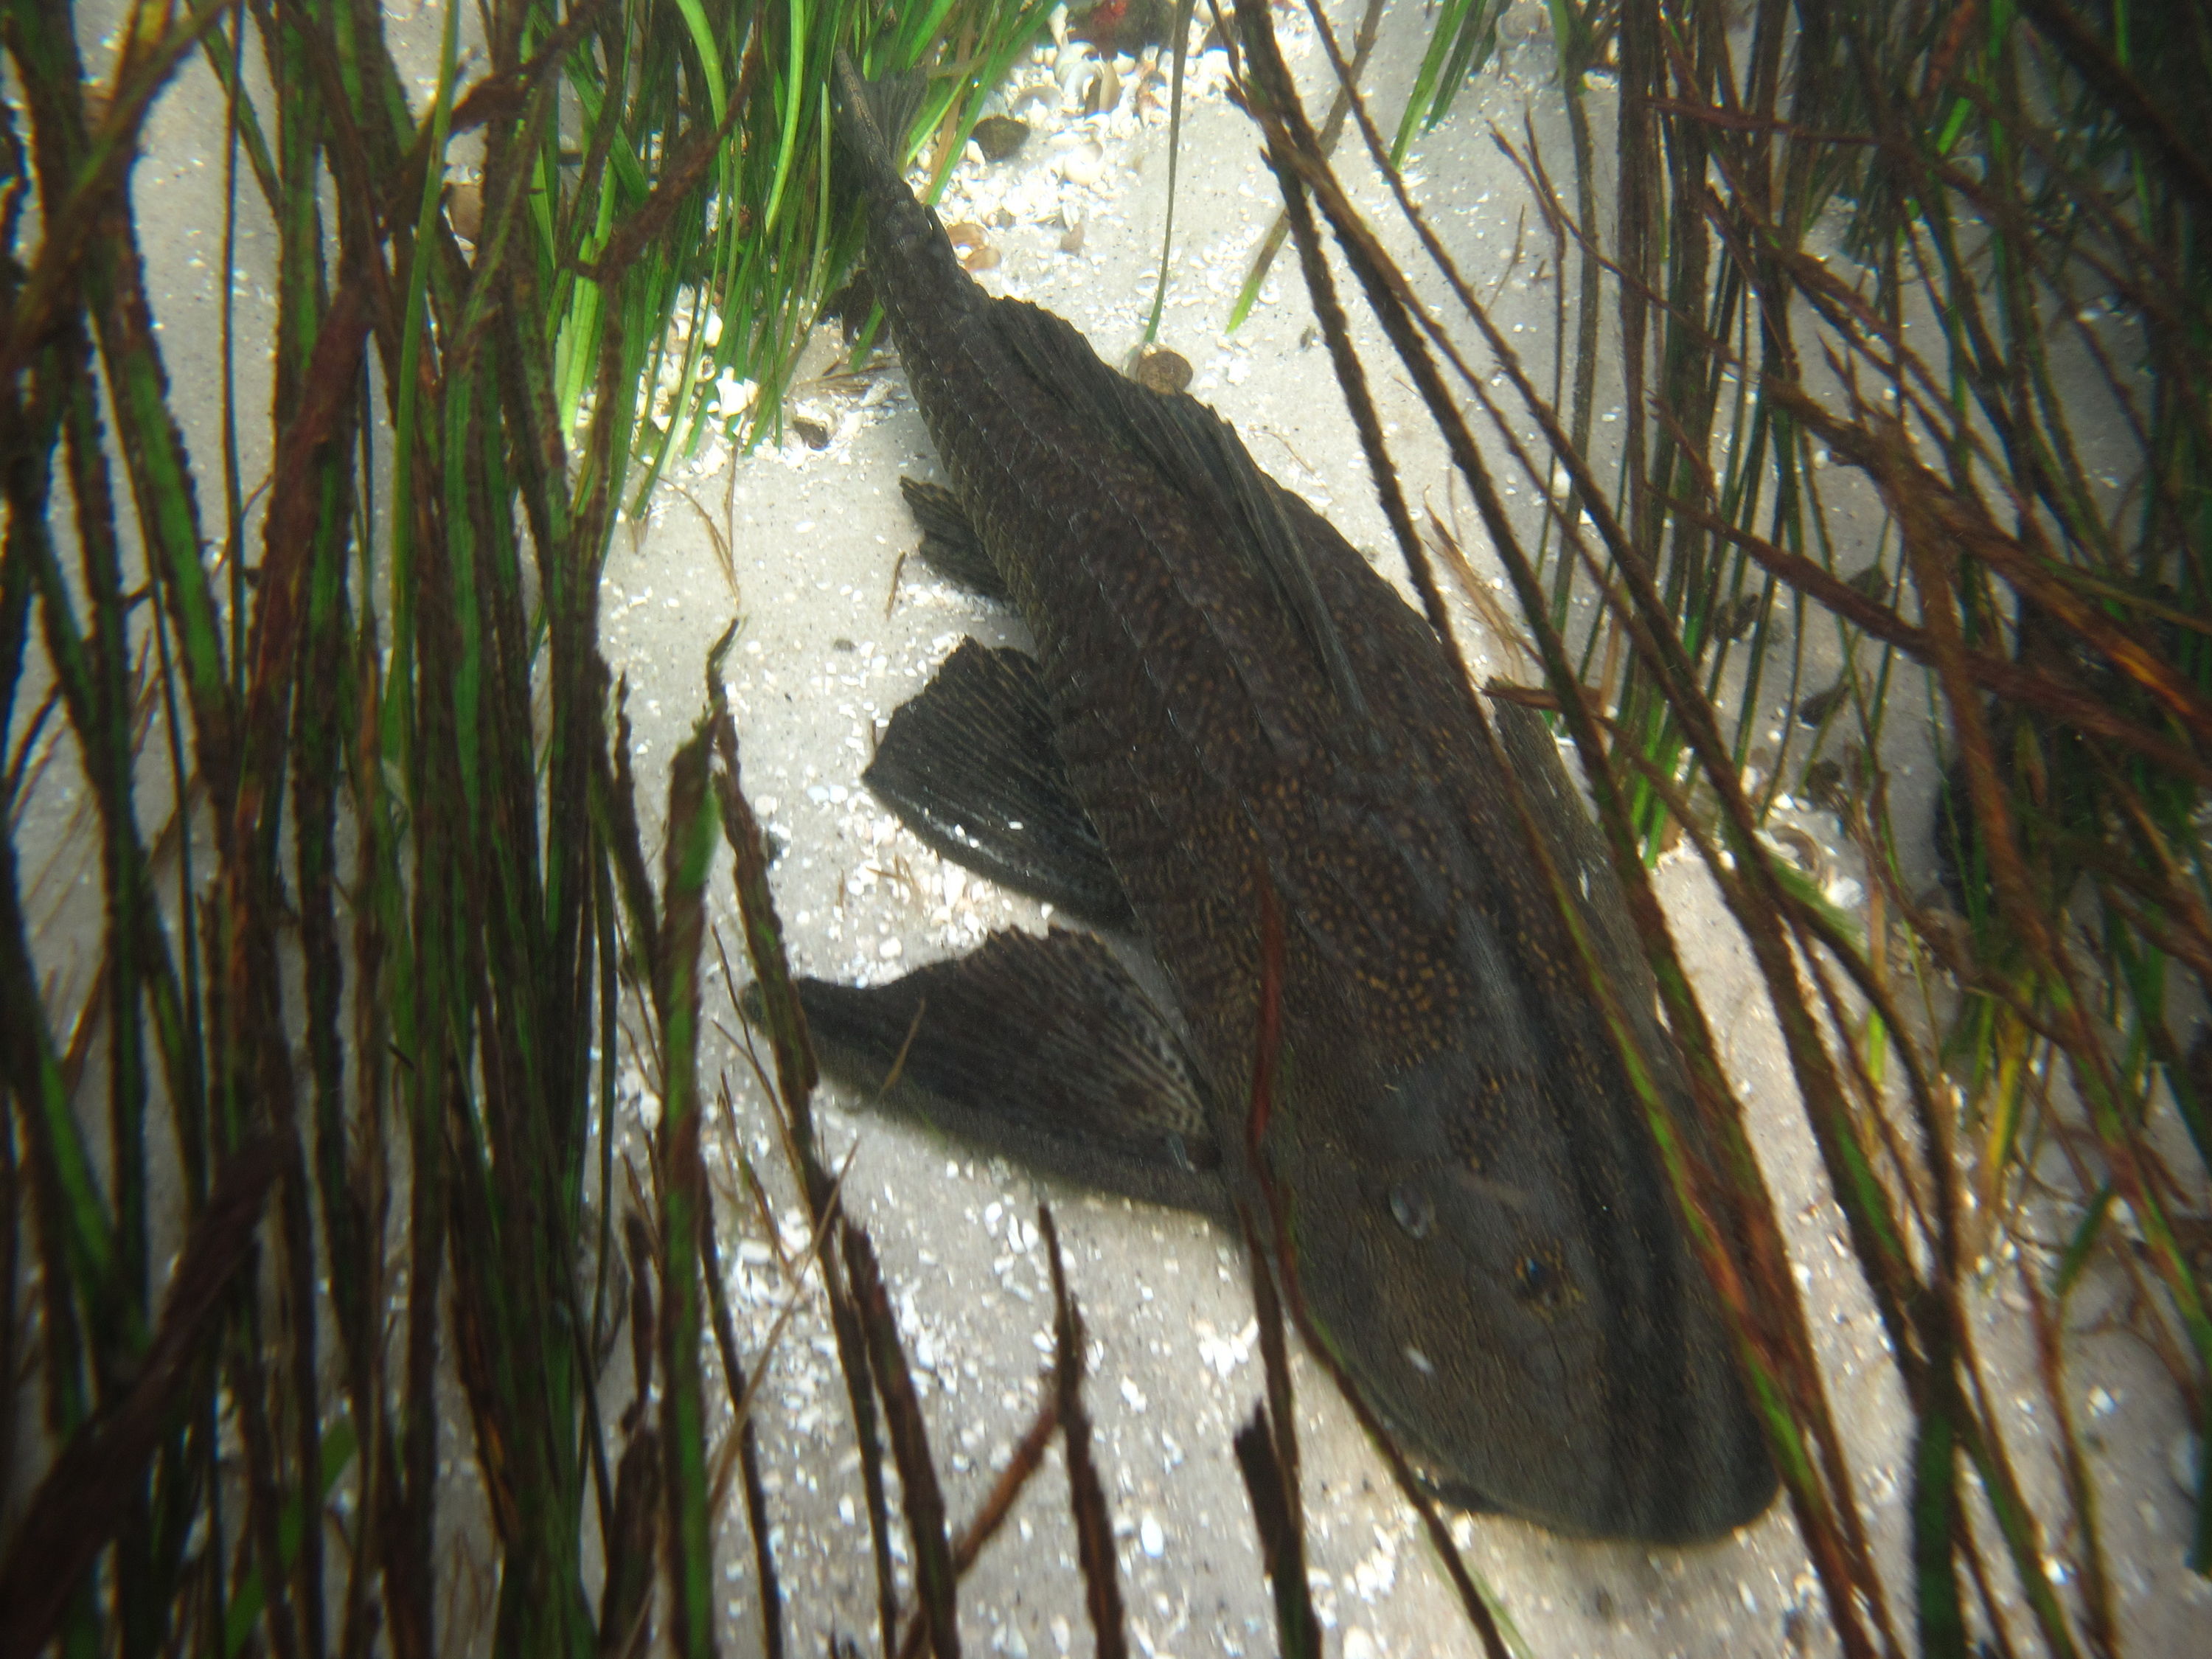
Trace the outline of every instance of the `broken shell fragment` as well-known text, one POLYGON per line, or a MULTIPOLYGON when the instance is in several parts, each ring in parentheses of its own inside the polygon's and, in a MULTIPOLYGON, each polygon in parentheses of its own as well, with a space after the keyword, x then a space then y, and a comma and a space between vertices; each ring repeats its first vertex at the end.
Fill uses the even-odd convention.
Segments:
POLYGON ((1121 100, 1121 78, 1110 59, 1102 59, 1085 89, 1082 106, 1085 114, 1110 113, 1117 108, 1121 100))
POLYGON ((446 206, 449 224, 456 235, 472 243, 477 240, 482 226, 483 204, 481 186, 475 182, 463 181, 448 185, 446 193, 446 206))

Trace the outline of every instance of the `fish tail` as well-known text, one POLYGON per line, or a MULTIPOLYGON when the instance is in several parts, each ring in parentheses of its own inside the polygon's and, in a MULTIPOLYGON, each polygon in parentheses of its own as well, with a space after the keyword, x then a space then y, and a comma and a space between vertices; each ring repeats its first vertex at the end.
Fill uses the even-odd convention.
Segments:
POLYGON ((877 295, 890 315, 894 337, 905 344, 908 321, 917 306, 957 310, 984 301, 958 260, 934 212, 916 198, 905 181, 898 160, 927 88, 921 73, 886 74, 872 81, 863 76, 850 58, 841 52, 836 61, 833 105, 837 151, 833 165, 833 185, 848 206, 858 204, 865 218, 867 264, 874 278, 877 295))
POLYGON ((865 76, 848 53, 839 51, 835 64, 833 107, 837 147, 833 183, 841 192, 875 205, 883 198, 907 195, 899 160, 927 90, 927 78, 918 70, 884 73, 872 79, 865 76))

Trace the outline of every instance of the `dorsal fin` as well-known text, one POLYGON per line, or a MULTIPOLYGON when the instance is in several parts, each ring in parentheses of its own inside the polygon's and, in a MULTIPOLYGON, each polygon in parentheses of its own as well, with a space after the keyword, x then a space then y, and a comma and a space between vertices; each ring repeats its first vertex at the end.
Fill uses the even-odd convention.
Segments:
POLYGON ((1003 340, 1042 390, 1067 407, 1085 427, 1153 467, 1170 486, 1200 507, 1224 532, 1228 550, 1271 592, 1332 690, 1343 713, 1370 727, 1373 718, 1335 624, 1316 584, 1304 543, 1280 506, 1281 487, 1261 471, 1231 428, 1206 405, 1184 393, 1159 394, 1120 374, 1101 362, 1080 333, 1063 319, 1033 305, 1002 297, 988 313, 1003 340))

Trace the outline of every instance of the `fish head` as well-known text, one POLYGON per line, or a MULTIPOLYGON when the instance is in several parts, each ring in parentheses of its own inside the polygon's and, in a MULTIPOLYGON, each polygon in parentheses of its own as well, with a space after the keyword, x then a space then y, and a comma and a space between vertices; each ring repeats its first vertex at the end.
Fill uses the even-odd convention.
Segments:
POLYGON ((1267 1147, 1304 1303, 1344 1370, 1437 1491, 1468 1508, 1507 1512, 1566 1534, 1680 1544, 1723 1536, 1765 1509, 1776 1484, 1704 1271, 1692 1257, 1638 1109, 1572 1066, 1509 1070, 1471 1042, 1379 1084, 1372 1066, 1346 1078, 1352 1045, 1339 1041, 1309 1066, 1285 1058, 1283 1101, 1267 1147))

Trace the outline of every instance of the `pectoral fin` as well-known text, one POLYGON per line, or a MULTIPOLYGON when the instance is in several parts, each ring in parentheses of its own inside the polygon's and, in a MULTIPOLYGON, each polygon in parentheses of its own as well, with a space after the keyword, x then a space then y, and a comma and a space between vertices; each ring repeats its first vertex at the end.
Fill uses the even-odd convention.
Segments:
POLYGON ((808 979, 797 985, 820 1059, 830 1074, 884 1106, 1046 1175, 1146 1201, 1218 1214, 1227 1207, 1218 1149, 1200 1077, 1172 1027, 1104 945, 1091 935, 1058 930, 1042 939, 1013 931, 996 933, 969 956, 921 968, 882 987, 852 988, 808 979))
POLYGON ((862 781, 927 844, 957 863, 1103 926, 1126 926, 1130 919, 1127 897, 1087 814, 1076 798, 1054 742, 1054 724, 1033 662, 1017 650, 991 650, 970 640, 955 651, 921 693, 896 711, 862 781))

